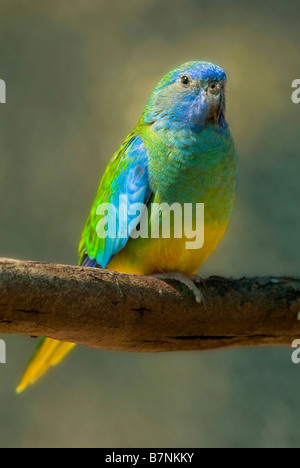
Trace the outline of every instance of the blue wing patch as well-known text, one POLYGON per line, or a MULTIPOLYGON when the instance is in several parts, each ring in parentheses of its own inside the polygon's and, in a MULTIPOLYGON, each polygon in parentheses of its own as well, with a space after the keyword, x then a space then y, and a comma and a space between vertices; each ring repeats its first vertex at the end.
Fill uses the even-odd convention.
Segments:
MULTIPOLYGON (((142 210, 135 210, 135 204, 141 204, 146 205, 149 199, 151 192, 148 174, 148 158, 147 151, 140 136, 134 136, 128 143, 123 150, 120 156, 120 162, 115 171, 111 184, 111 190, 109 190, 109 196, 102 197, 102 202, 109 205, 112 210, 115 223, 112 223, 114 229, 108 231, 108 235, 105 239, 94 237, 97 244, 97 250, 94 257, 86 253, 83 258, 81 264, 83 266, 95 267, 99 266, 105 268, 111 260, 126 244, 132 231, 136 228, 140 221, 142 214, 142 210)), ((100 213, 99 220, 103 218, 104 213, 100 213)))

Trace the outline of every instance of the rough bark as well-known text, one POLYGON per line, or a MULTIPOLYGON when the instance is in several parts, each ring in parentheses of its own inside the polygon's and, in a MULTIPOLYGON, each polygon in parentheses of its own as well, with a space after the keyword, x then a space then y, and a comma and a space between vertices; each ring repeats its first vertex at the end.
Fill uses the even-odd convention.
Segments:
POLYGON ((206 307, 196 302, 193 295, 185 286, 173 281, 167 282, 152 278, 115 273, 105 270, 3 259, 0 259, 0 332, 36 336, 45 336, 98 348, 145 352, 201 350, 239 346, 276 345, 291 345, 293 340, 300 337, 300 278, 243 278, 238 280, 212 277, 204 281, 200 287, 206 299, 206 307))

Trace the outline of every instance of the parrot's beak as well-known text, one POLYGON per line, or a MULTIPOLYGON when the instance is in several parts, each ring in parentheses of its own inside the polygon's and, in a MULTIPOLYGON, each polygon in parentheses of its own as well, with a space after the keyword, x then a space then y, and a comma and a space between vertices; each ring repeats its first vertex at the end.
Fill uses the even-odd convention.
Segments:
POLYGON ((216 83, 213 88, 208 87, 207 91, 207 95, 209 102, 210 106, 210 110, 209 119, 213 119, 216 123, 217 124, 219 124, 221 117, 225 110, 225 95, 224 84, 225 83, 221 82, 220 83, 216 83))
POLYGON ((190 121, 196 124, 199 128, 203 128, 208 122, 210 123, 214 122, 216 127, 225 128, 226 123, 224 115, 225 111, 225 92, 224 87, 225 83, 222 81, 217 82, 211 82, 205 87, 201 87, 200 91, 197 98, 189 109, 188 117, 190 121))

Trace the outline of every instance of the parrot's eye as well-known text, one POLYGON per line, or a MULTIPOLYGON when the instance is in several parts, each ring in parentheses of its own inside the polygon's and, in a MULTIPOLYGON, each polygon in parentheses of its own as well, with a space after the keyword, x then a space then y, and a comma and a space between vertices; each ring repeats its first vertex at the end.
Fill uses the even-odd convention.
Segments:
POLYGON ((192 80, 191 79, 188 75, 183 75, 180 79, 182 85, 186 87, 190 85, 192 80))
POLYGON ((208 92, 211 94, 217 94, 220 90, 220 85, 217 83, 213 83, 215 82, 208 84, 208 92))

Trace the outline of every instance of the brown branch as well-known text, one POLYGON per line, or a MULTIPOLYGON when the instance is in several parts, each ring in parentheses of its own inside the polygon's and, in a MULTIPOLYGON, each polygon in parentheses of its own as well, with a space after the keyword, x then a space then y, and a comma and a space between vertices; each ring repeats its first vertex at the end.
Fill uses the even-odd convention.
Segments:
POLYGON ((191 292, 175 281, 166 282, 153 278, 122 274, 96 269, 0 259, 0 333, 11 333, 35 336, 46 336, 98 348, 132 351, 171 351, 200 350, 238 346, 263 345, 290 345, 294 339, 300 337, 300 280, 296 278, 245 278, 238 280, 211 277, 200 286, 206 299, 206 307, 196 302, 191 292))

